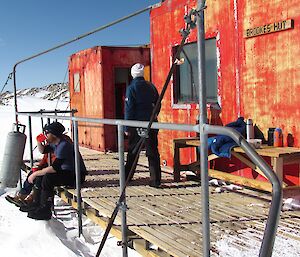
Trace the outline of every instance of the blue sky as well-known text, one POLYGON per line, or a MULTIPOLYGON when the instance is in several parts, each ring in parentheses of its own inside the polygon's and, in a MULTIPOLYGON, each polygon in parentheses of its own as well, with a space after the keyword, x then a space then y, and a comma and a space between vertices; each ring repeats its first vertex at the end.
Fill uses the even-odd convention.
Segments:
MULTIPOLYGON (((0 31, 0 91, 6 80, 8 75, 12 70, 15 63, 30 56, 77 37, 78 36, 115 20, 153 4, 160 2, 160 0, 113 0, 109 1, 93 0, 17 0, 1 0, 0 31)), ((53 83, 64 81, 65 75, 67 71, 67 62, 70 55, 80 50, 92 47, 98 45, 123 45, 142 44, 149 43, 150 39, 149 24, 149 11, 110 28, 99 32, 81 40, 37 58, 21 64, 17 68, 17 88, 39 87, 53 83)), ((11 79, 5 89, 6 90, 12 91, 13 83, 11 79)))

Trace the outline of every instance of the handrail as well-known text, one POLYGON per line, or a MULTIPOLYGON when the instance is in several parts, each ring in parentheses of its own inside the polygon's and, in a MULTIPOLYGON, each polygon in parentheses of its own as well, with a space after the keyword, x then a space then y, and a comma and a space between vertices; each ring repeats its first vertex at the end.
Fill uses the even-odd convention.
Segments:
MULTIPOLYGON (((68 120, 82 122, 93 123, 109 125, 120 125, 132 127, 136 127, 147 128, 149 122, 145 121, 136 121, 130 120, 112 119, 93 118, 77 117, 62 116, 52 115, 45 115, 38 113, 34 114, 22 112, 17 112, 18 115, 37 117, 42 117, 50 119, 55 119, 68 120)), ((150 128, 154 129, 177 130, 189 132, 199 132, 199 126, 197 125, 183 124, 165 123, 157 122, 153 122, 153 124, 150 128)))
POLYGON ((251 161, 261 169, 271 183, 272 185, 272 198, 271 205, 269 210, 269 214, 260 250, 259 257, 268 257, 272 255, 272 252, 276 234, 281 208, 282 192, 281 182, 276 174, 270 167, 257 153, 254 148, 250 146, 243 136, 235 130, 231 128, 227 127, 215 126, 205 124, 204 129, 205 133, 218 134, 226 135, 230 137, 244 150, 246 155, 250 158, 251 161))
MULTIPOLYGON (((154 129, 179 130, 186 131, 202 133, 211 134, 222 134, 231 137, 245 152, 252 162, 258 166, 270 181, 272 185, 272 199, 268 217, 259 256, 262 257, 271 257, 274 244, 281 207, 282 191, 280 182, 276 174, 270 167, 247 142, 242 135, 235 130, 231 128, 205 124, 201 128, 199 125, 179 124, 165 123, 153 122, 152 127, 154 129)), ((92 118, 74 117, 70 117, 55 115, 50 115, 26 113, 22 112, 23 113, 16 113, 19 115, 37 117, 45 117, 49 119, 53 119, 70 120, 75 123, 80 122, 97 123, 118 126, 118 130, 122 129, 123 126, 138 127, 147 128, 149 122, 141 121, 133 121, 125 120, 92 118)), ((74 144, 78 145, 78 137, 74 137, 74 144)), ((77 195, 80 196, 80 192, 77 191, 77 195)), ((75 189, 80 191, 80 187, 75 189)), ((77 161, 75 165, 78 165, 77 161)))

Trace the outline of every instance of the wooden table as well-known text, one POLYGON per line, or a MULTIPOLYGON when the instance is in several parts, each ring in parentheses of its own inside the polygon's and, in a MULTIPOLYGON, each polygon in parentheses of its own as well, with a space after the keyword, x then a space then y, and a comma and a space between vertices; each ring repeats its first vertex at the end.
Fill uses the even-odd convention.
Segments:
MULTIPOLYGON (((269 157, 271 160, 271 164, 272 168, 277 175, 281 182, 283 179, 283 166, 287 164, 299 164, 297 178, 298 176, 298 183, 300 186, 300 148, 290 147, 275 147, 271 146, 263 145, 261 149, 256 149, 258 154, 263 157, 269 157)), ((178 138, 173 140, 174 152, 174 181, 180 181, 180 172, 189 170, 194 171, 200 171, 199 161, 194 162, 187 165, 182 165, 180 162, 180 149, 190 147, 199 147, 200 141, 198 137, 191 138, 178 138)), ((267 191, 271 191, 272 188, 270 182, 265 182, 230 174, 225 172, 209 169, 209 176, 214 177, 221 179, 234 183, 240 184, 260 189, 267 191)), ((243 154, 245 154, 244 150, 240 147, 236 147, 232 149, 231 154, 238 159, 243 163, 261 175, 265 177, 264 173, 253 163, 243 154)), ((211 161, 215 159, 220 158, 214 154, 210 154, 208 157, 208 161, 211 161)), ((288 187, 283 181, 282 183, 283 187, 288 187)))

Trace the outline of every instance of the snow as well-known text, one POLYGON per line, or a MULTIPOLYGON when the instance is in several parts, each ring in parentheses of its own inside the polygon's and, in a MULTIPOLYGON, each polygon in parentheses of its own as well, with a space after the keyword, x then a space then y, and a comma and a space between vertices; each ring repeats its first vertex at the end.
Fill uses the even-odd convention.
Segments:
MULTIPOLYGON (((243 242, 247 244, 247 246, 244 250, 234 247, 235 242, 236 243, 241 245, 241 239, 237 239, 237 237, 233 238, 232 236, 225 234, 223 235, 221 240, 218 240, 216 244, 219 251, 219 256, 234 257, 240 257, 259 256, 259 251, 261 246, 261 242, 257 245, 257 236, 253 230, 247 229, 248 230, 239 231, 243 237, 243 242)), ((281 235, 277 235, 275 239, 274 247, 272 257, 280 257, 284 256, 289 257, 293 257, 300 256, 299 241, 291 238, 287 239, 282 237, 281 235)), ((279 225, 278 231, 288 233, 288 229, 287 229, 279 225)))
MULTIPOLYGON (((103 230, 86 218, 83 219, 83 236, 78 237, 77 220, 77 215, 74 209, 67 205, 57 197, 55 201, 55 210, 56 216, 49 221, 38 221, 28 218, 26 213, 20 212, 16 206, 6 201, 4 197, 8 194, 13 195, 16 189, 9 189, 7 188, 0 193, 4 193, 0 197, 0 248, 1 256, 14 257, 22 256, 23 257, 54 257, 52 256, 67 257, 84 256, 86 257, 95 256, 103 233, 103 230)), ((110 235, 100 256, 107 257, 122 257, 122 248, 117 245, 117 239, 110 235)), ((129 248, 129 256, 133 256, 137 257, 141 255, 129 248)))
MULTIPOLYGON (((83 236, 78 237, 77 222, 77 212, 57 197, 55 205, 55 211, 56 215, 49 221, 38 221, 27 218, 27 213, 20 212, 17 207, 5 200, 6 195, 14 195, 18 188, 0 188, 0 256, 11 257, 41 257, 54 257, 52 256, 67 257, 84 256, 86 257, 95 256, 102 237, 103 231, 100 227, 94 224, 91 220, 84 218, 83 223, 83 236)), ((41 99, 35 96, 23 96, 18 98, 18 105, 19 111, 37 111, 41 109, 53 110, 55 109, 66 110, 69 106, 69 101, 53 101, 41 99)), ((5 143, 7 134, 11 131, 15 121, 13 101, 12 99, 5 105, 0 105, 0 169, 1 167, 5 143)), ((100 256, 107 257, 122 257, 122 248, 117 245, 117 239, 110 235, 100 256)), ((33 139, 42 131, 41 119, 32 117, 32 121, 33 139)), ((24 155, 24 159, 30 159, 29 144, 28 138, 24 155)), ((28 117, 24 116, 19 116, 20 123, 28 125, 28 117)), ((128 256, 139 257, 140 255, 131 249, 128 249, 128 256)), ((68 131, 70 130, 70 122, 66 121, 62 122, 68 131)), ((34 158, 39 158, 40 155, 36 149, 34 152, 34 158)), ((48 93, 43 91, 36 95, 42 97, 48 93)), ((24 131, 28 135, 28 128, 24 131)))

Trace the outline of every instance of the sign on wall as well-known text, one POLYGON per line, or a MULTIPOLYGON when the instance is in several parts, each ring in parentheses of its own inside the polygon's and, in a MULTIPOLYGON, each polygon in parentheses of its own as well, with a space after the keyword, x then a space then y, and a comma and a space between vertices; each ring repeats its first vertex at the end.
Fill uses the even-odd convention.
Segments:
POLYGON ((248 38, 262 35, 272 33, 290 29, 293 29, 294 27, 294 20, 290 19, 288 20, 286 20, 272 23, 245 30, 245 38, 248 38))

